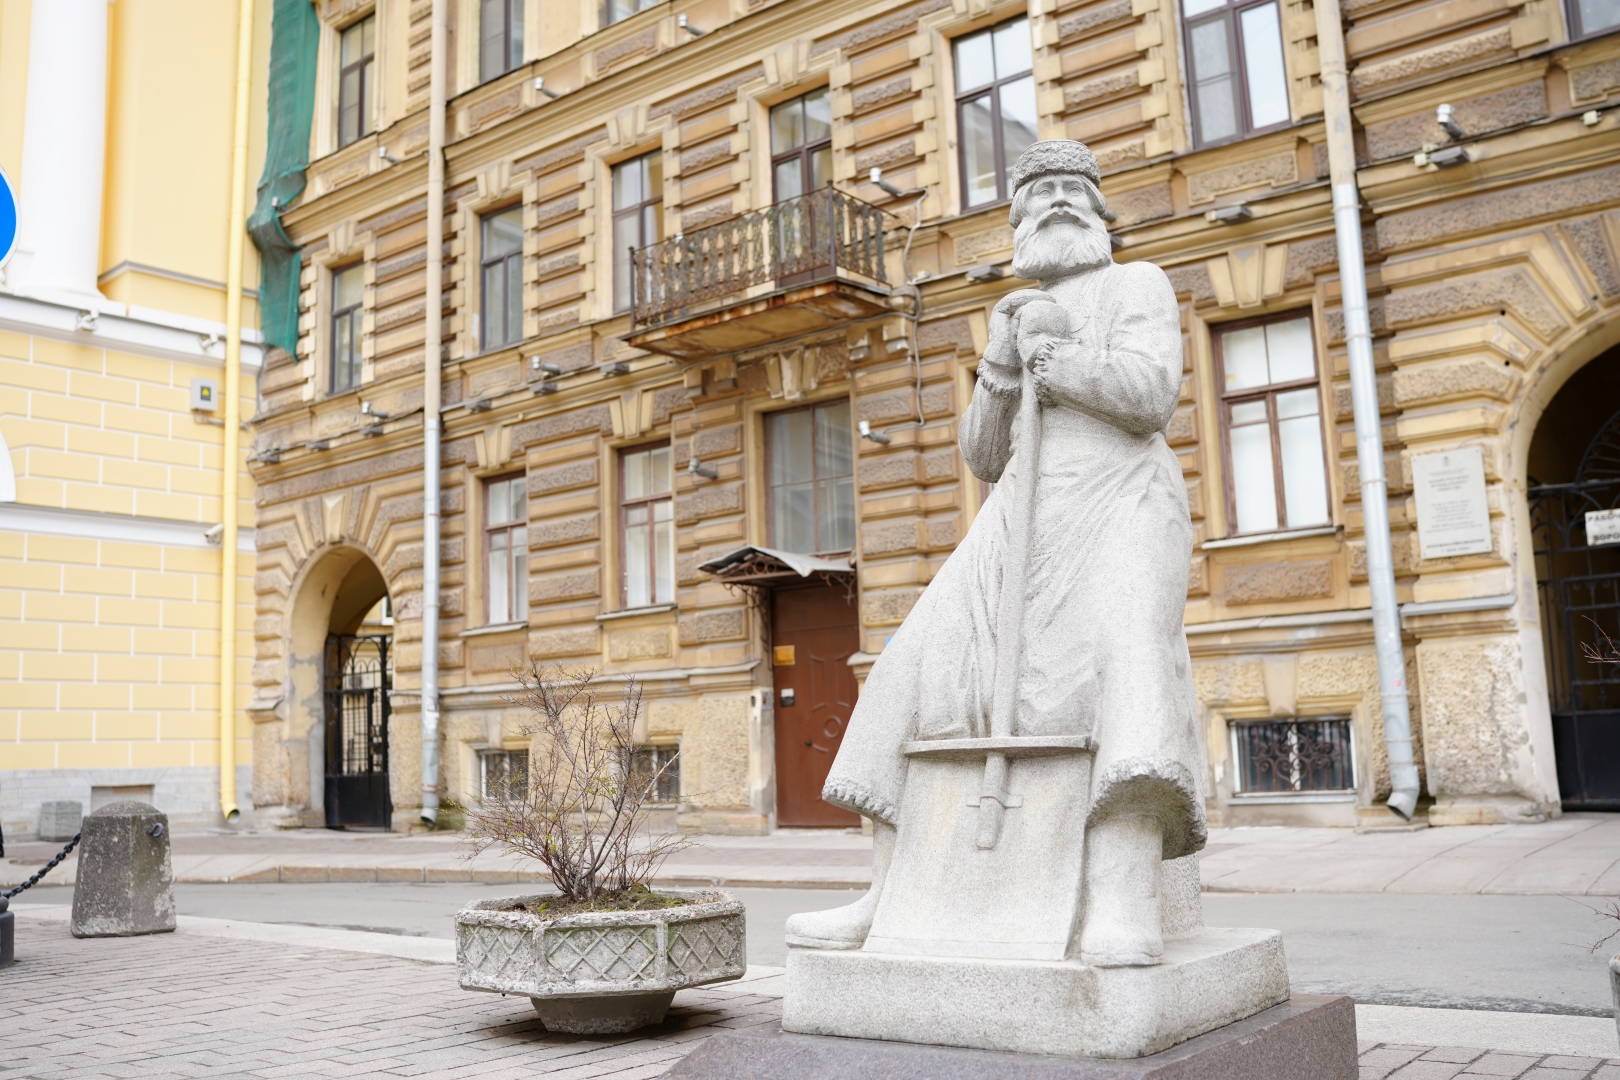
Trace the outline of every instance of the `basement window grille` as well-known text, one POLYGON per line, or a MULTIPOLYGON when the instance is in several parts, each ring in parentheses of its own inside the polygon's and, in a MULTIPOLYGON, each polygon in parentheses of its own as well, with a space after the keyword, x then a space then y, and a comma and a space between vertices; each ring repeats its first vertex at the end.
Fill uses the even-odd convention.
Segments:
POLYGON ((1239 794, 1288 794, 1347 791, 1355 788, 1351 725, 1348 718, 1293 719, 1238 722, 1230 726, 1236 763, 1239 794))

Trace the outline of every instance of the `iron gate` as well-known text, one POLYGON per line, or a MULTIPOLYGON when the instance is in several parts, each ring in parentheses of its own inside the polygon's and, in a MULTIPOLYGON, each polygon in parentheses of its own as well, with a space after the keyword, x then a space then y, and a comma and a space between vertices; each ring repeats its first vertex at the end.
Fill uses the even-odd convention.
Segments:
POLYGON ((1620 664, 1596 662, 1587 653, 1588 647, 1609 653, 1608 639, 1620 646, 1620 543, 1588 544, 1586 513, 1620 508, 1620 415, 1610 418, 1586 450, 1574 483, 1532 486, 1527 492, 1547 667, 1558 778, 1563 808, 1570 810, 1620 810, 1620 664))
POLYGON ((327 639, 325 665, 326 762, 325 795, 326 825, 330 828, 353 826, 390 828, 392 810, 388 780, 388 725, 392 676, 389 652, 390 639, 385 636, 331 636, 327 639))

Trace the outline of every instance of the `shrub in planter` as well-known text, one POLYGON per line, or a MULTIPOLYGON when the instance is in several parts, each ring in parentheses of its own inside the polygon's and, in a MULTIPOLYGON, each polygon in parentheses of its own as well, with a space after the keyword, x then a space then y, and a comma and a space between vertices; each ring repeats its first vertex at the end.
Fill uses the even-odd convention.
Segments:
POLYGON ((585 1034, 627 1031, 661 1021, 677 989, 742 977, 747 963, 743 905, 723 891, 653 890, 647 885, 665 857, 690 843, 678 834, 652 835, 645 827, 646 810, 664 770, 638 770, 634 734, 642 705, 639 687, 631 679, 616 702, 605 699, 591 671, 569 672, 536 668, 518 673, 531 720, 524 730, 531 746, 528 776, 512 779, 490 799, 466 810, 466 830, 474 852, 496 848, 532 857, 548 867, 554 892, 476 901, 456 915, 458 976, 462 988, 528 995, 548 1029, 585 1034))

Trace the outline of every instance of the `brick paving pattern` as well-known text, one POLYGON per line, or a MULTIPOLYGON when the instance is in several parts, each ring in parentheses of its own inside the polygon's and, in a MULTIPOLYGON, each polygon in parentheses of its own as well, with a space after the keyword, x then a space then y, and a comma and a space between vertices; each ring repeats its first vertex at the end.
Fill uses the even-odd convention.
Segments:
MULTIPOLYGON (((90 1080, 159 1077, 255 1078, 361 1076, 475 1078, 483 1080, 545 1076, 563 1080, 640 1080, 658 1076, 716 1030, 778 1023, 781 1000, 771 995, 721 990, 682 991, 664 1024, 622 1037, 583 1037, 546 1033, 525 999, 460 991, 451 966, 337 951, 309 950, 181 933, 138 938, 77 940, 71 937, 65 923, 27 919, 18 926, 18 965, 0 972, 0 1080, 90 1080)), ((1363 1043, 1361 1080, 1452 1080, 1456 1078, 1519 1078, 1523 1080, 1620 1080, 1620 1059, 1541 1056, 1474 1049, 1363 1043)))

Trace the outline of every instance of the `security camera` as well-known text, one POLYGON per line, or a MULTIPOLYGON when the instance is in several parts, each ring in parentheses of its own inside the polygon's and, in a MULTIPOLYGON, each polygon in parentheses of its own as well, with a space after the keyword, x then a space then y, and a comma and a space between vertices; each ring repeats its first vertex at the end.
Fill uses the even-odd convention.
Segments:
POLYGON ((221 544, 224 531, 224 526, 221 522, 213 525, 205 531, 204 537, 207 542, 211 544, 221 544))

